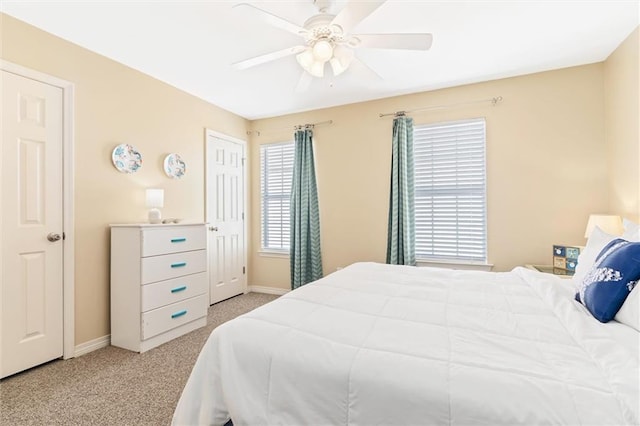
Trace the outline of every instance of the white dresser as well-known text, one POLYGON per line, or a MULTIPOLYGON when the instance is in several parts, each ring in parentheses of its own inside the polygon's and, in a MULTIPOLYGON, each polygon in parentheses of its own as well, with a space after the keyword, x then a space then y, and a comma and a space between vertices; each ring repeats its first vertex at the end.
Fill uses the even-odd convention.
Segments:
POLYGON ((206 325, 208 304, 207 239, 205 224, 147 224, 111 225, 111 345, 139 352, 143 352, 200 327, 206 325))

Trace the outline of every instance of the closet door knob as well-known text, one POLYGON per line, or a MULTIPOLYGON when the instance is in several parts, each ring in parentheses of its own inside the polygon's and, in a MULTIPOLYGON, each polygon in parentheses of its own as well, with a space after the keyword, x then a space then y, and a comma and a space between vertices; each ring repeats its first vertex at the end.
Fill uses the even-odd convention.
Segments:
POLYGON ((49 233, 47 236, 48 241, 53 242, 59 241, 62 238, 60 234, 54 233, 49 233))

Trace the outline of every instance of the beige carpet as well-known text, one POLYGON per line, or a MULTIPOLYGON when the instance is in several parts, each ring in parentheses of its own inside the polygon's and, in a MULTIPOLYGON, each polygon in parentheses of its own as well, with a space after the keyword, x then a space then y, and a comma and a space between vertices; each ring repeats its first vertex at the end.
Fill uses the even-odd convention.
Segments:
POLYGON ((277 298, 277 296, 255 293, 248 293, 209 307, 207 326, 141 354, 110 346, 70 360, 58 360, 10 377, 0 381, 0 425, 169 425, 175 407, 197 357, 211 331, 220 324, 277 298))

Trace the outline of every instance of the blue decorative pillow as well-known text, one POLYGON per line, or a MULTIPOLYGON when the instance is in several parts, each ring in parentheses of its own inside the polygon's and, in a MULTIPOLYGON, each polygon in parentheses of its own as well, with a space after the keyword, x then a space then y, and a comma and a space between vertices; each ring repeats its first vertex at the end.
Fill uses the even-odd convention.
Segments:
POLYGON ((595 318, 604 323, 612 320, 623 304, 626 298, 640 278, 640 243, 627 241, 622 239, 614 239, 602 249, 591 269, 584 278, 579 291, 576 295, 576 300, 583 303, 595 318))

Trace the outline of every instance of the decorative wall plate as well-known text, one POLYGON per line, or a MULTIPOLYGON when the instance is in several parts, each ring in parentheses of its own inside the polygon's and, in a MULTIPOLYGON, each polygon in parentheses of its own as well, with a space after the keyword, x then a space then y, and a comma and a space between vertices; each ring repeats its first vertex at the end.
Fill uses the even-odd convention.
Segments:
POLYGON ((180 178, 186 173, 186 165, 185 163, 178 154, 170 154, 165 157, 164 162, 164 170, 167 176, 175 179, 180 178))
POLYGON ((124 173, 135 173, 142 165, 142 156, 132 145, 126 144, 120 144, 113 149, 112 156, 112 161, 117 170, 124 173))

